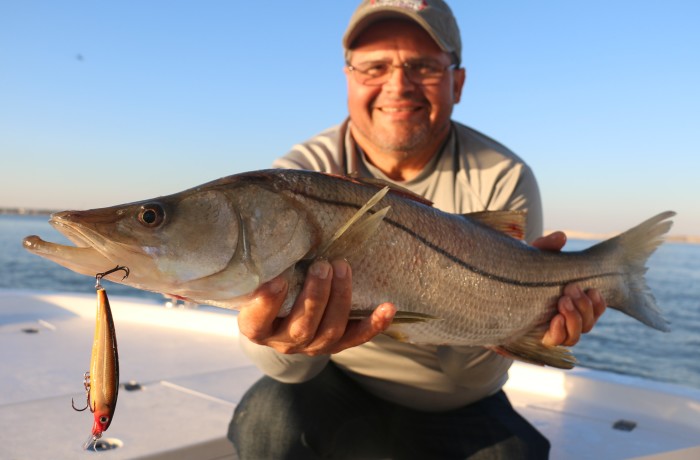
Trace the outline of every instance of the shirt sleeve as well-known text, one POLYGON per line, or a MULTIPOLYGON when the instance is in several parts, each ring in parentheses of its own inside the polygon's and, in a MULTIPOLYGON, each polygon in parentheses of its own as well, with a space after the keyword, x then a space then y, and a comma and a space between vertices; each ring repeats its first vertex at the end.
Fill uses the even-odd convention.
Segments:
POLYGON ((288 153, 273 162, 273 167, 277 168, 309 170, 341 175, 345 174, 345 164, 344 151, 345 135, 347 122, 333 127, 302 143, 294 145, 288 153))
POLYGON ((526 210, 525 239, 526 243, 531 243, 543 234, 543 216, 542 203, 538 185, 533 172, 529 166, 523 165, 519 173, 515 188, 508 201, 507 209, 520 210, 526 210))
POLYGON ((482 210, 519 210, 526 211, 525 241, 530 243, 543 234, 543 214, 541 197, 537 181, 531 167, 506 147, 484 134, 463 125, 456 124, 459 135, 459 174, 462 180, 463 200, 469 203, 469 211, 482 210))
POLYGON ((244 352, 261 371, 268 376, 284 383, 301 383, 311 379, 321 372, 330 359, 330 355, 321 355, 313 357, 300 354, 282 354, 267 346, 255 344, 241 334, 240 339, 241 346, 244 352))

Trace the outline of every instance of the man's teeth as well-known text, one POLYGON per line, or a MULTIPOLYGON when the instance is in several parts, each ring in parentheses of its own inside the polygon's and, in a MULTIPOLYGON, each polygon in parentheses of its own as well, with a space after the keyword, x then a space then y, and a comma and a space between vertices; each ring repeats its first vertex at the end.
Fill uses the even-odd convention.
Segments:
POLYGON ((418 108, 410 107, 399 108, 391 107, 382 107, 381 110, 385 112, 389 112, 393 113, 400 112, 406 112, 418 110, 418 108))

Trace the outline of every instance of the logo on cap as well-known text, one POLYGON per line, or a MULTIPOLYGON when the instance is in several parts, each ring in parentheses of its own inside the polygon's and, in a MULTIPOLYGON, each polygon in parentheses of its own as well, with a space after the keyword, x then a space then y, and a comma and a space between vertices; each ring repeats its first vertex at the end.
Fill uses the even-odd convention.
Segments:
POLYGON ((396 7, 400 8, 411 9, 415 11, 420 11, 428 6, 426 0, 372 0, 371 3, 374 6, 385 6, 396 7))

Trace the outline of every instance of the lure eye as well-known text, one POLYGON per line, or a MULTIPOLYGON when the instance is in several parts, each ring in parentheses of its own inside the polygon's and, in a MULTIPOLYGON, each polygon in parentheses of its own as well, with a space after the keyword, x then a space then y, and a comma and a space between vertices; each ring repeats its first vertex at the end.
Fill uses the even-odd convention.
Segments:
POLYGON ((102 416, 99 418, 99 422, 102 424, 106 424, 109 420, 109 417, 107 416, 102 416))
POLYGON ((160 225, 163 221, 165 216, 165 212, 161 205, 154 203, 143 205, 139 213, 138 218, 140 223, 147 227, 156 227, 160 225))

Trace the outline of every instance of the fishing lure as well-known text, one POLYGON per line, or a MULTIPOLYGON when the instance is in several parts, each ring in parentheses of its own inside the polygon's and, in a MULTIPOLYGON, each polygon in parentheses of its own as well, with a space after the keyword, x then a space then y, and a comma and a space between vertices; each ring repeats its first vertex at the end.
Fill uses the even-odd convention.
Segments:
POLYGON ((106 272, 96 274, 97 314, 95 331, 91 355, 90 370, 84 374, 84 386, 86 391, 87 405, 81 409, 76 408, 72 400, 72 407, 77 411, 83 411, 89 407, 94 416, 94 421, 92 431, 90 436, 83 446, 84 450, 94 446, 96 442, 109 427, 113 418, 118 395, 119 379, 119 368, 117 344, 114 324, 107 294, 100 282, 103 277, 117 271, 125 271, 124 280, 129 276, 129 268, 122 266, 118 266, 106 272))

